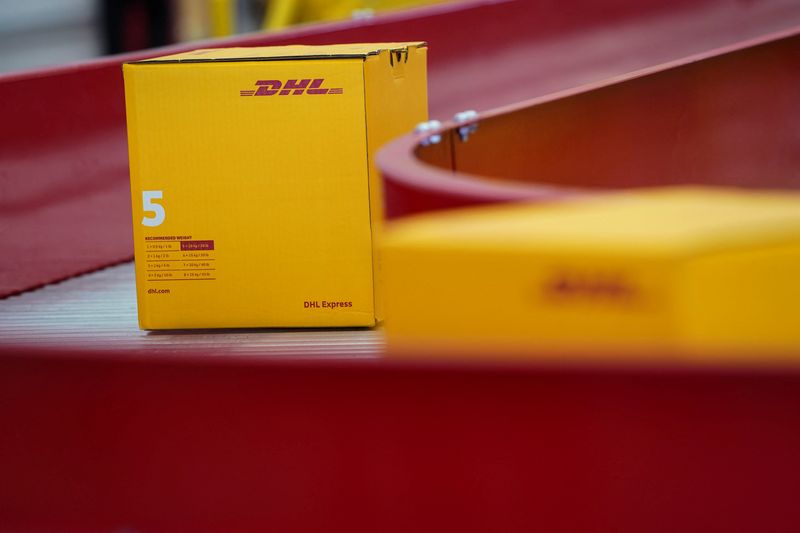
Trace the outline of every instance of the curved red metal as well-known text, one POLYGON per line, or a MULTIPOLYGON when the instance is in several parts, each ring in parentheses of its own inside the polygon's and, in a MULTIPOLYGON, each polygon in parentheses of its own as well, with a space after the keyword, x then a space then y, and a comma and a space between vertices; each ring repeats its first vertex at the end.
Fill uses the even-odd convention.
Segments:
POLYGON ((629 188, 678 184, 693 184, 785 189, 800 189, 800 137, 796 135, 800 109, 795 103, 800 74, 795 61, 800 51, 800 26, 789 30, 684 58, 612 79, 487 112, 470 122, 478 128, 463 141, 457 130, 465 125, 449 122, 436 132, 440 142, 430 143, 431 134, 409 134, 388 144, 377 156, 386 187, 387 216, 391 218, 424 211, 494 202, 556 200, 629 188))

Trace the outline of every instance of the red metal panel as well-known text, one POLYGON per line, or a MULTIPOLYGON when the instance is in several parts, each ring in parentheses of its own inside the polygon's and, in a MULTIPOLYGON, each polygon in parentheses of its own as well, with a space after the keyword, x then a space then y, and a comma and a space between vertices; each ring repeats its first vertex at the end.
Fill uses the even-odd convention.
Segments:
POLYGON ((394 217, 427 210, 500 201, 561 199, 585 194, 636 187, 681 184, 720 185, 759 188, 792 189, 800 188, 800 137, 796 135, 800 112, 796 99, 800 78, 796 59, 800 51, 800 26, 787 31, 668 63, 605 82, 563 92, 486 113, 478 122, 477 131, 461 142, 452 123, 444 129, 441 143, 421 147, 419 135, 409 135, 390 144, 378 156, 387 188, 387 216, 394 217), (450 157, 438 155, 444 146, 450 157))
POLYGON ((798 501, 800 463, 800 376, 796 368, 771 371, 666 368, 586 369, 544 367, 422 366, 394 363, 298 363, 274 361, 169 360, 127 359, 120 352, 100 353, 90 359, 50 358, 38 352, 0 358, 0 472, 0 521, 5 529, 78 529, 155 531, 256 529, 274 531, 558 531, 634 533, 795 531, 800 520, 798 501))
POLYGON ((0 297, 132 257, 121 67, 121 61, 203 46, 255 45, 423 39, 430 42, 430 102, 432 114, 442 117, 467 108, 485 109, 586 83, 791 26, 800 22, 800 7, 794 0, 705 0, 615 0, 599 3, 592 0, 578 0, 566 6, 549 0, 511 0, 503 2, 475 1, 328 25, 311 26, 274 34, 258 34, 98 60, 67 67, 0 76, 3 125, 0 132, 0 222, 4 238, 4 253, 0 257, 0 297))

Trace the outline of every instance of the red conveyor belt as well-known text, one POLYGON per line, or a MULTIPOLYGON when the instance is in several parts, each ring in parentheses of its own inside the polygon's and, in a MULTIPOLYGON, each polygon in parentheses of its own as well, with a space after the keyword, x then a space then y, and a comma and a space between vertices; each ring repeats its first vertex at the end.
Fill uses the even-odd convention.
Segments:
POLYGON ((121 352, 144 352, 150 357, 161 355, 190 355, 200 353, 212 356, 228 356, 305 359, 313 358, 359 359, 376 357, 384 350, 381 331, 365 329, 295 330, 256 330, 185 332, 144 332, 137 327, 135 283, 132 263, 126 263, 8 298, 0 306, 0 353, 15 345, 55 351, 71 348, 87 351, 111 347, 121 352))
MULTIPOLYGON (((0 299, 0 530, 160 531, 190 530, 353 531, 557 531, 634 533, 796 531, 800 516, 796 498, 800 468, 800 371, 796 365, 731 367, 715 365, 689 367, 667 360, 643 366, 440 363, 384 359, 380 330, 203 332, 147 334, 135 326, 130 217, 120 61, 163 53, 150 52, 0 78, 3 123, 0 129, 0 225, 5 250, 0 256, 0 294, 24 293, 0 299), (115 264, 79 278, 76 274, 115 264), (30 290, 61 278, 67 281, 30 290)), ((209 46, 423 39, 430 42, 430 114, 439 119, 470 107, 480 111, 606 79, 800 25, 800 5, 794 0, 577 0, 573 3, 517 0, 438 6, 411 12, 205 43, 209 46)))
MULTIPOLYGON (((577 0, 566 6, 542 0, 513 0, 496 2, 474 1, 355 21, 302 28, 274 34, 257 34, 225 40, 173 47, 169 51, 208 46, 288 44, 423 39, 430 43, 430 115, 440 119, 465 109, 483 110, 624 74, 636 70, 800 25, 800 5, 794 0, 605 0, 577 0)), ((167 52, 159 50, 92 61, 73 66, 0 76, 0 101, 4 102, 0 144, 0 218, 5 252, 0 258, 0 295, 13 293, 131 258, 132 249, 121 62, 167 52)))

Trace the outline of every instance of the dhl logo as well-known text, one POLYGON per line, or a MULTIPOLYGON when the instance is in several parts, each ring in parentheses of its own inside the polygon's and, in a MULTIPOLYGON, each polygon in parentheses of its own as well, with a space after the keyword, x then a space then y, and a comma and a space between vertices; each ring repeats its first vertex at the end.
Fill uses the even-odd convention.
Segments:
POLYGON ((561 273, 545 283, 544 288, 545 295, 551 298, 555 297, 561 299, 601 299, 611 301, 631 301, 637 297, 639 292, 635 286, 623 274, 599 273, 586 273, 582 275, 573 273, 561 273))
POLYGON ((260 80, 255 82, 257 89, 240 91, 240 96, 250 96, 297 95, 309 94, 310 95, 343 94, 343 88, 323 88, 322 86, 325 80, 321 79, 288 79, 285 83, 279 80, 260 80))

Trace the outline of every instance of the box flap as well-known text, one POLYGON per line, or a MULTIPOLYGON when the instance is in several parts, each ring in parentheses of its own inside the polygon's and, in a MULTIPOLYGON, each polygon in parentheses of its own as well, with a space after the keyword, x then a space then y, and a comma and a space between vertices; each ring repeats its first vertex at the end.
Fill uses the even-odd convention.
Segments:
POLYGON ((203 49, 138 61, 133 63, 174 63, 262 61, 316 59, 347 58, 364 58, 370 55, 375 55, 385 50, 390 51, 395 51, 413 48, 428 47, 426 42, 398 42, 394 43, 344 44, 317 46, 296 45, 284 46, 203 49))

